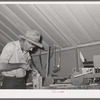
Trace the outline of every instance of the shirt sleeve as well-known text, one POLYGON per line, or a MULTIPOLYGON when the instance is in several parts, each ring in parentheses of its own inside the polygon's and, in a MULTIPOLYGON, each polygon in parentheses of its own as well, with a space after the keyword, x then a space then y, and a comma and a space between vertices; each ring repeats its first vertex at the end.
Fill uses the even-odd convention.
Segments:
POLYGON ((15 47, 13 43, 11 42, 5 45, 7 46, 4 47, 0 56, 0 63, 5 62, 5 63, 9 63, 9 61, 12 56, 15 49, 15 47))

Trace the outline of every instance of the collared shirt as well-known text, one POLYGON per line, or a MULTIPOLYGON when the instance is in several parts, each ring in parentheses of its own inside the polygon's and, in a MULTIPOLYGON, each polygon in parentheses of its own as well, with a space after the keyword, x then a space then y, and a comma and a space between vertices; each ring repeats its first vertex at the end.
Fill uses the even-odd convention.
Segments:
MULTIPOLYGON (((27 63, 27 62, 30 58, 29 53, 22 52, 20 45, 19 40, 18 41, 14 41, 9 43, 3 48, 0 58, 0 63, 4 63, 2 62, 9 63, 27 63)), ((18 69, 9 71, 5 71, 1 73, 5 76, 9 76, 14 77, 14 76, 19 77, 24 77, 26 75, 26 71, 22 68, 20 68, 18 69)))

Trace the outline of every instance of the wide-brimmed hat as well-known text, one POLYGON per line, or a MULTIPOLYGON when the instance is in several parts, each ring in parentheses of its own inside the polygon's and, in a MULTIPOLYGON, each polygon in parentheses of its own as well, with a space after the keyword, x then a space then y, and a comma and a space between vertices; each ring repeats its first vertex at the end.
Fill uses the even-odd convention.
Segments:
POLYGON ((27 31, 25 35, 19 35, 19 37, 27 40, 37 46, 41 48, 42 48, 42 46, 40 42, 40 36, 41 36, 39 32, 35 30, 30 30, 28 31, 27 31))

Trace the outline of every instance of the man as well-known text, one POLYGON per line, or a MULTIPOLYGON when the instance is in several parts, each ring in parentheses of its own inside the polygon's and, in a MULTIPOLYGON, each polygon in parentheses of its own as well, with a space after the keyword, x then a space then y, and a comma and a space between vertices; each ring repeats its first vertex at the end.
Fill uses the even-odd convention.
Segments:
POLYGON ((34 30, 29 30, 31 31, 27 31, 25 35, 19 35, 20 39, 21 40, 15 41, 8 43, 7 44, 3 49, 0 57, 0 71, 4 77, 2 87, 2 89, 25 89, 26 87, 25 79, 26 71, 29 70, 30 70, 30 66, 28 62, 29 62, 30 58, 29 51, 34 49, 36 46, 42 48, 42 46, 39 41, 40 41, 40 37, 41 37, 39 32, 34 30))

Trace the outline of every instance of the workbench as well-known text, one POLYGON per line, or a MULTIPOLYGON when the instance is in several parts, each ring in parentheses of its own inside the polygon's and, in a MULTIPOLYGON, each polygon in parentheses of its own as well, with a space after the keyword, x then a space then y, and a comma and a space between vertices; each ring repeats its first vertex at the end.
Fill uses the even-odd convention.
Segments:
MULTIPOLYGON (((99 90, 100 88, 100 84, 95 84, 85 85, 79 86, 75 86, 71 84, 52 84, 49 86, 44 86, 39 90, 44 89, 42 90, 49 89, 65 89, 63 90, 70 89, 68 90, 72 89, 76 90, 79 89, 77 90, 86 89, 84 90, 94 89, 99 90)), ((29 86, 29 87, 26 88, 28 89, 33 89, 33 86, 29 86)), ((34 90, 36 90, 35 88, 34 90)))

